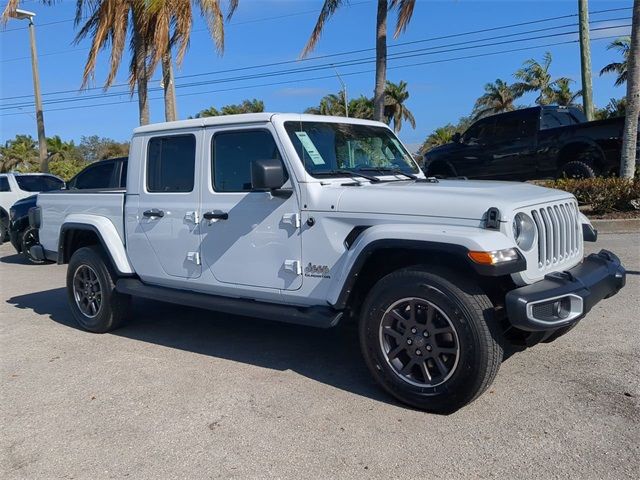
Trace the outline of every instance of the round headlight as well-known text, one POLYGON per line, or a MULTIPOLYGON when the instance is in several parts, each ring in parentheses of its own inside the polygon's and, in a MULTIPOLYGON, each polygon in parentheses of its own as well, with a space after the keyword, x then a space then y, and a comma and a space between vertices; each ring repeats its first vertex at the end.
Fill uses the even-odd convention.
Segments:
POLYGON ((514 218, 512 226, 515 240, 518 246, 523 250, 527 251, 531 249, 535 240, 535 225, 532 219, 527 215, 523 213, 518 213, 514 218))

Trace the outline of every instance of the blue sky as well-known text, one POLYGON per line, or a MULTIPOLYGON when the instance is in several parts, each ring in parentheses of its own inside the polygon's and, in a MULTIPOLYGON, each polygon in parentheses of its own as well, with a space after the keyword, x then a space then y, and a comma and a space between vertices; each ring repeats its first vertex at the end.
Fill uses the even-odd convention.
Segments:
MULTIPOLYGON (((520 41, 527 38, 574 31, 575 17, 482 33, 420 43, 425 39, 577 13, 577 0, 554 0, 542 1, 418 0, 412 21, 407 31, 397 40, 389 39, 390 53, 438 47, 435 51, 450 50, 442 53, 414 52, 412 57, 390 61, 388 80, 408 82, 411 96, 407 104, 418 122, 415 130, 405 123, 399 137, 413 148, 435 128, 469 113, 476 98, 482 94, 484 84, 499 78, 512 82, 512 73, 529 57, 541 58, 546 49, 553 53, 552 75, 568 76, 576 81, 573 88, 579 88, 580 70, 578 43, 544 47, 545 44, 575 40, 578 36, 572 34, 520 41), (456 58, 495 52, 490 56, 452 60, 456 58), (484 43, 506 42, 498 45, 473 48, 484 43), (524 31, 559 28, 519 35, 524 31), (393 45, 405 42, 419 42, 409 45, 393 45), (500 35, 513 35, 503 39, 494 39, 500 35), (504 52, 524 48, 528 50, 504 52)), ((313 27, 322 4, 322 0, 242 0, 235 16, 226 27, 226 48, 223 57, 217 55, 202 19, 197 18, 185 61, 176 72, 179 118, 186 118, 207 107, 239 102, 246 98, 263 99, 268 111, 298 112, 317 104, 322 95, 339 90, 340 85, 328 63, 355 60, 367 61, 374 53, 370 51, 306 62, 223 73, 219 71, 297 59, 313 27), (316 71, 266 76, 287 69, 325 65, 316 71), (250 80, 228 79, 246 75, 258 75, 250 80)), ((62 1, 51 7, 42 6, 37 0, 22 2, 22 8, 36 12, 36 31, 43 93, 71 90, 70 94, 44 95, 44 100, 59 102, 44 105, 46 133, 78 141, 81 136, 95 134, 125 141, 138 121, 136 97, 130 100, 126 87, 113 88, 105 93, 100 89, 78 92, 89 42, 73 45, 75 0, 62 1), (123 102, 99 107, 95 104, 123 102)), ((36 134, 32 102, 32 82, 26 21, 11 20, 0 34, 0 142, 19 133, 36 134), (8 104, 23 107, 7 109, 8 104)), ((375 1, 353 0, 327 24, 321 40, 312 57, 374 47, 375 1)), ((619 58, 605 47, 612 40, 599 38, 628 34, 629 28, 610 28, 629 23, 630 10, 591 15, 592 28, 604 29, 592 32, 593 87, 596 106, 603 106, 612 98, 624 95, 624 88, 614 88, 614 76, 599 77, 597 72, 606 64, 619 58)), ((347 85, 349 96, 372 95, 374 63, 337 66, 347 85)), ((590 0, 590 12, 632 6, 632 1, 590 0)), ((163 121, 162 91, 151 92, 151 118, 153 122, 163 121)), ((100 88, 106 76, 107 54, 100 57, 94 85, 100 88)), ((115 83, 126 83, 129 58, 127 54, 115 83)), ((521 98, 520 104, 533 104, 533 96, 521 98)), ((149 87, 159 88, 159 71, 149 87)))

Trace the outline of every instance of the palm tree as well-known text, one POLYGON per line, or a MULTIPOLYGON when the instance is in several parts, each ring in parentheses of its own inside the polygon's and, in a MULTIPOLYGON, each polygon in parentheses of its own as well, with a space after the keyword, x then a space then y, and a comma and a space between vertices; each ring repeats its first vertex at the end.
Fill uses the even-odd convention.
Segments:
MULTIPOLYGON (((170 121, 177 119, 177 111, 175 95, 175 87, 172 64, 172 48, 177 48, 176 65, 181 65, 189 43, 193 18, 193 14, 191 2, 180 0, 147 0, 148 8, 148 16, 146 37, 150 39, 151 46, 153 53, 150 63, 151 70, 160 62, 162 69, 162 83, 164 91, 165 107, 165 120, 170 121)), ((224 17, 220 4, 220 0, 197 0, 197 4, 207 24, 218 54, 222 55, 224 51, 224 17)), ((239 4, 239 0, 228 0, 229 7, 226 19, 230 20, 239 4)))
MULTIPOLYGON (((113 83, 119 67, 129 31, 131 35, 130 41, 131 61, 129 72, 129 81, 131 94, 137 84, 140 124, 149 123, 148 82, 159 61, 163 67, 163 84, 165 92, 165 112, 168 119, 175 119, 176 114, 174 85, 171 64, 171 49, 177 48, 177 65, 181 63, 188 47, 193 18, 192 2, 180 0, 77 0, 75 24, 79 25, 84 22, 75 39, 75 44, 87 37, 91 37, 91 47, 85 66, 81 88, 85 88, 94 77, 98 53, 103 49, 110 48, 109 71, 104 86, 106 91, 113 83)), ((217 50, 221 54, 224 49, 224 17, 219 0, 197 0, 197 5, 207 24, 217 50)), ((5 21, 16 10, 20 0, 9 0, 1 18, 5 21)), ((227 19, 231 17, 237 8, 239 0, 228 0, 229 8, 227 19)), ((46 4, 53 4, 56 0, 40 0, 46 4)))
POLYGON ((458 131, 457 127, 451 124, 447 124, 434 130, 426 139, 420 148, 418 152, 420 155, 424 155, 428 151, 433 148, 439 146, 444 145, 451 142, 454 134, 458 131))
POLYGON ((603 119, 619 117, 624 117, 626 114, 626 96, 619 99, 611 98, 608 104, 603 108, 596 110, 595 115, 595 119, 603 119))
POLYGON ((305 110, 305 113, 320 115, 339 116, 346 116, 345 107, 345 95, 343 89, 336 94, 329 94, 323 97, 317 107, 310 107, 305 110))
MULTIPOLYGON (((387 54, 387 21, 388 11, 394 9, 399 13, 394 34, 395 39, 406 29, 411 19, 416 2, 416 0, 377 0, 376 33, 376 67, 374 97, 374 118, 380 121, 384 120, 386 76, 387 54)), ((320 38, 326 22, 341 6, 348 4, 348 0, 324 0, 323 6, 311 35, 301 55, 303 58, 313 51, 320 38)))
POLYGON ((623 60, 620 62, 614 62, 610 63, 600 70, 600 76, 607 73, 616 73, 617 77, 614 86, 622 86, 627 81, 627 69, 629 56, 631 37, 629 36, 623 36, 611 42, 607 47, 608 50, 617 50, 621 55, 623 60))
POLYGON ((570 87, 572 80, 564 78, 557 81, 553 91, 552 103, 562 106, 582 107, 575 101, 582 96, 582 90, 575 92, 572 91, 570 87))
POLYGON ((77 154, 77 150, 73 141, 64 142, 59 135, 55 135, 55 136, 47 138, 48 156, 48 162, 52 162, 56 160, 61 160, 68 159, 77 154))
POLYGON ((482 96, 477 99, 473 110, 475 119, 488 115, 498 113, 512 111, 516 108, 514 104, 515 100, 523 95, 523 92, 518 91, 501 79, 497 79, 492 83, 487 83, 484 88, 485 92, 482 96))
POLYGON ((0 173, 6 173, 20 167, 28 170, 39 162, 38 157, 38 151, 36 147, 36 142, 30 135, 17 135, 14 139, 6 141, 4 146, 0 146, 0 173))
POLYGON ((404 103, 411 96, 407 90, 407 82, 401 81, 397 84, 387 81, 385 92, 385 101, 384 116, 389 124, 393 119, 394 130, 397 134, 401 130, 403 120, 408 121, 414 129, 416 125, 414 116, 404 103))
POLYGON ((533 91, 540 92, 535 102, 539 105, 547 105, 553 102, 554 95, 553 90, 559 81, 567 79, 563 77, 552 79, 549 69, 552 62, 552 56, 550 52, 545 52, 542 64, 534 59, 530 59, 524 62, 523 67, 515 72, 514 77, 521 81, 512 86, 518 94, 522 94, 533 91))
POLYGON ((360 97, 353 99, 349 100, 349 116, 354 118, 373 120, 373 99, 361 95, 360 97))

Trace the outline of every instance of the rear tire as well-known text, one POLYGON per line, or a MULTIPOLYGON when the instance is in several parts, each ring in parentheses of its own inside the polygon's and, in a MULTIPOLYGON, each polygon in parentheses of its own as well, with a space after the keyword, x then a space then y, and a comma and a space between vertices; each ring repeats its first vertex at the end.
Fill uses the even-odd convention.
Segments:
POLYGON ((493 317, 493 305, 478 287, 463 276, 449 271, 427 272, 427 266, 419 269, 404 269, 388 275, 376 284, 367 296, 360 319, 360 341, 365 361, 372 375, 385 390, 402 402, 422 410, 438 413, 450 413, 471 402, 487 389, 495 377, 503 359, 502 334, 493 317))
POLYGON ((31 247, 39 243, 38 230, 34 228, 29 227, 21 234, 21 238, 20 243, 21 252, 26 259, 30 262, 36 264, 42 264, 47 262, 44 259, 40 260, 36 259, 31 255, 30 250, 31 247))
POLYGON ((586 151, 581 153, 577 156, 576 160, 570 161, 561 166, 557 176, 559 178, 582 179, 594 178, 597 176, 596 163, 597 156, 594 152, 586 151))
POLYGON ((3 213, 0 213, 0 244, 9 241, 9 232, 8 228, 9 224, 9 220, 7 216, 3 213))
POLYGON ((115 290, 115 282, 117 278, 109 260, 101 248, 96 246, 79 248, 72 256, 68 266, 67 277, 67 293, 69 305, 75 319, 83 329, 96 333, 104 333, 115 329, 122 325, 126 318, 130 308, 131 301, 130 296, 121 294, 115 290))

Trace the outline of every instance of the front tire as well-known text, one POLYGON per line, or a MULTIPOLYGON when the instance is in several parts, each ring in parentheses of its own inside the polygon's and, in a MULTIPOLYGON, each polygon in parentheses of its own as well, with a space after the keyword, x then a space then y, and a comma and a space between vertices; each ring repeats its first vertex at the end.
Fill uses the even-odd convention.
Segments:
POLYGON ((36 264, 42 264, 47 262, 43 259, 41 260, 37 259, 32 256, 30 251, 31 247, 39 244, 39 240, 38 229, 28 227, 21 235, 20 250, 24 257, 30 262, 36 264))
POLYGON ((130 296, 116 292, 114 282, 117 278, 108 259, 100 247, 94 246, 79 248, 72 256, 68 266, 67 277, 67 293, 69 305, 75 319, 83 329, 96 333, 104 333, 115 329, 122 325, 126 318, 130 307, 130 296))
POLYGON ((406 269, 387 275, 374 286, 365 302, 360 321, 360 342, 367 366, 378 383, 388 392, 402 402, 417 408, 436 413, 450 413, 473 401, 492 383, 503 359, 502 335, 493 317, 493 305, 480 289, 462 276, 448 271, 429 272, 425 269, 406 269))

